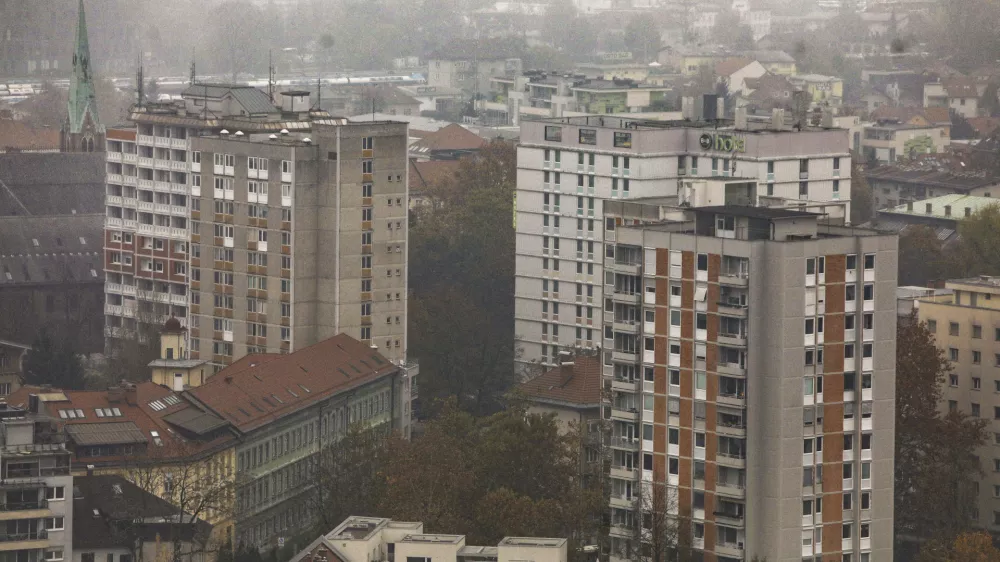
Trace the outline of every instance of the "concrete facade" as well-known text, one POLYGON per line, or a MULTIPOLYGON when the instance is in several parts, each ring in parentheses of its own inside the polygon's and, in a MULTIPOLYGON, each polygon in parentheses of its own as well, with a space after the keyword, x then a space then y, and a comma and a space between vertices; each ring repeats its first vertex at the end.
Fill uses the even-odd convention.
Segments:
POLYGON ((521 370, 555 363, 560 347, 600 347, 600 307, 604 297, 604 204, 609 201, 658 196, 678 196, 687 178, 749 178, 756 182, 757 197, 794 201, 796 205, 823 202, 838 203, 849 217, 851 168, 846 129, 773 130, 712 129, 689 123, 652 123, 606 116, 557 119, 522 123, 518 159, 516 214, 516 307, 515 330, 521 370), (559 322, 543 321, 543 303, 551 311, 563 313, 559 322), (743 150, 715 150, 716 143, 736 142, 743 150), (708 140, 709 148, 701 148, 702 137, 708 140))
POLYGON ((974 521, 979 527, 993 532, 1000 531, 1000 447, 1000 379, 992 374, 1000 365, 1000 277, 985 277, 953 280, 944 283, 951 294, 939 294, 920 299, 916 308, 918 319, 927 325, 952 367, 942 389, 941 411, 957 410, 971 416, 988 420, 986 431, 988 436, 986 444, 976 453, 981 460, 982 473, 977 483, 979 493, 973 511, 974 521))
MULTIPOLYGON (((670 513, 691 520, 690 536, 680 535, 708 559, 730 562, 758 557, 781 562, 891 560, 892 554, 896 294, 896 238, 874 232, 817 223, 818 216, 796 211, 725 206, 686 210, 640 201, 606 203, 608 252, 604 309, 604 375, 613 392, 604 408, 612 426, 612 487, 644 492, 664 484, 671 498, 670 513)), ((633 534, 633 504, 611 504, 612 556, 621 559, 633 534)))

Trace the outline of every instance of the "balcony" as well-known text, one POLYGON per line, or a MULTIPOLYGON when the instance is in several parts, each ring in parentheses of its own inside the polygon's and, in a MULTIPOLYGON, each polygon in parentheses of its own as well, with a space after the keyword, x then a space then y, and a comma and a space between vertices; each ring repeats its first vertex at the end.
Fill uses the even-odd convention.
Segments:
POLYGON ((749 274, 747 270, 741 270, 736 269, 732 270, 728 270, 720 271, 719 276, 719 281, 720 285, 724 285, 740 287, 747 287, 749 274))
POLYGON ((639 356, 637 351, 614 350, 613 352, 612 359, 615 361, 629 363, 639 363, 639 356))
POLYGON ((611 466, 610 471, 610 475, 612 478, 616 478, 628 480, 635 480, 638 476, 638 472, 635 468, 630 469, 623 466, 611 466))
POLYGON ((640 331, 640 323, 634 320, 616 319, 613 323, 613 327, 614 331, 619 332, 633 334, 638 334, 640 331))
POLYGON ((744 527, 744 516, 737 512, 730 510, 714 511, 714 513, 716 522, 727 526, 740 527, 744 527))
POLYGON ((618 508, 631 509, 635 507, 638 499, 634 496, 627 496, 623 494, 617 494, 611 493, 609 500, 609 505, 614 508, 618 508))
POLYGON ((176 149, 186 150, 188 147, 188 139, 171 138, 170 147, 176 149))
POLYGON ((619 273, 636 276, 641 275, 641 263, 620 262, 613 259, 605 259, 605 266, 607 270, 619 273))
POLYGON ((724 393, 720 391, 716 400, 718 404, 738 407, 742 408, 746 406, 745 398, 745 394, 741 392, 739 393, 724 393))
POLYGON ((625 409, 620 409, 616 406, 612 406, 611 414, 611 418, 616 420, 632 422, 637 422, 639 419, 639 413, 635 408, 625 409))
POLYGON ((118 162, 118 163, 122 162, 122 153, 118 152, 106 152, 106 160, 109 162, 118 162))
POLYGON ((634 393, 638 390, 637 385, 638 380, 613 379, 611 386, 613 391, 616 391, 628 393, 634 393))
POLYGON ((724 542, 720 542, 716 544, 715 554, 742 559, 744 555, 744 543, 740 542, 734 543, 724 542))
POLYGON ((716 485, 716 494, 733 498, 745 499, 746 495, 745 485, 737 483, 717 482, 716 485))
POLYGON ((617 436, 611 438, 610 443, 612 447, 629 451, 637 451, 640 447, 640 441, 637 439, 617 436))
POLYGON ((143 135, 139 134, 136 138, 138 144, 149 145, 153 145, 155 142, 155 138, 151 135, 143 135))
POLYGON ((737 422, 726 422, 719 420, 716 427, 717 434, 721 436, 727 436, 739 438, 746 438, 746 427, 745 422, 741 421, 737 422))
POLYGON ((641 302, 642 296, 641 292, 622 292, 617 289, 614 289, 611 296, 613 301, 624 304, 635 305, 639 305, 641 302))
POLYGON ((737 347, 746 347, 747 345, 746 333, 728 333, 720 331, 718 334, 718 344, 737 347))
POLYGON ((732 468, 746 468, 746 461, 745 454, 736 454, 717 452, 716 459, 717 464, 721 466, 726 466, 732 468))
POLYGON ((742 318, 747 318, 747 305, 741 303, 739 299, 721 299, 718 303, 718 313, 724 315, 742 318))
POLYGON ((724 375, 729 375, 741 377, 746 377, 746 370, 745 365, 741 365, 740 363, 729 363, 722 359, 720 359, 717 365, 717 373, 724 375))

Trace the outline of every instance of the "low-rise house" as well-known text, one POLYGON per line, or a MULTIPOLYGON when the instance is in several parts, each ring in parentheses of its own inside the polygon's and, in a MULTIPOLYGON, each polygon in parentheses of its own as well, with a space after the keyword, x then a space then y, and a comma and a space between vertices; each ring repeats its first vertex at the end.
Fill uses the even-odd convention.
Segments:
MULTIPOLYGON (((889 165, 881 166, 866 171, 865 178, 872 190, 877 208, 882 209, 912 205, 921 214, 938 214, 942 217, 946 216, 944 207, 950 207, 956 214, 967 205, 956 205, 954 201, 938 198, 973 196, 987 200, 978 203, 989 203, 991 197, 1000 197, 1000 181, 991 178, 982 173, 968 172, 955 172, 922 163, 893 166, 889 165), (927 205, 933 205, 933 213, 926 213, 927 205)), ((973 200, 966 202, 971 205, 973 200)), ((992 199, 995 203, 998 199, 992 199)))
POLYGON ((726 84, 729 94, 746 94, 749 89, 747 81, 760 78, 768 72, 760 62, 741 57, 736 57, 717 62, 714 70, 718 80, 726 84))
POLYGON ((321 536, 292 558, 289 562, 369 562, 377 560, 391 560, 411 562, 429 562, 433 560, 464 562, 512 562, 519 561, 546 562, 566 562, 568 558, 566 538, 506 537, 495 546, 468 546, 464 535, 425 533, 422 522, 400 522, 382 518, 351 516, 330 532, 321 536))
POLYGON ((798 88, 809 93, 812 103, 837 106, 843 102, 843 80, 837 77, 814 74, 804 74, 800 75, 794 75, 789 77, 790 82, 798 88))
POLYGON ((73 527, 73 562, 123 562, 171 560, 181 562, 206 562, 213 559, 220 544, 213 544, 211 525, 191 514, 185 513, 173 505, 118 475, 89 475, 74 478, 73 527))
POLYGON ((459 160, 425 160, 411 159, 408 177, 409 187, 409 200, 411 210, 430 204, 427 193, 428 189, 433 186, 438 186, 450 179, 458 169, 460 165, 459 160))
MULTIPOLYGON (((579 355, 575 357, 569 357, 559 366, 550 369, 518 386, 518 392, 529 403, 528 412, 540 414, 555 414, 560 427, 564 431, 574 426, 586 431, 590 423, 600 423, 602 371, 601 358, 595 355, 579 355)), ((617 383, 635 385, 641 382, 637 375, 629 379, 616 380, 617 383)), ((549 314, 543 311, 543 316, 549 314)))
POLYGON ((972 78, 964 77, 951 77, 935 82, 929 82, 924 85, 924 107, 946 107, 960 115, 967 118, 976 117, 978 113, 979 99, 985 91, 985 84, 979 86, 972 78))
POLYGON ((866 161, 888 164, 896 163, 900 159, 913 159, 922 154, 930 154, 942 152, 951 141, 949 133, 945 127, 929 125, 913 125, 894 121, 873 123, 865 126, 862 142, 862 153, 866 161))
POLYGON ((6 396, 19 389, 23 381, 24 375, 24 361, 27 354, 30 349, 30 345, 8 340, 0 340, 0 396, 6 396))
POLYGON ((431 160, 454 160, 474 154, 486 146, 488 141, 460 125, 456 124, 450 124, 438 130, 428 133, 408 147, 412 158, 431 160))

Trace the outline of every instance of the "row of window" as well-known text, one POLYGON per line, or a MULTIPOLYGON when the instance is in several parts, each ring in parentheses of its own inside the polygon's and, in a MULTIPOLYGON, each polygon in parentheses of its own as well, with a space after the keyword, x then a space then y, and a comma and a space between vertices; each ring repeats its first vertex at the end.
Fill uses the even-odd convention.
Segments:
MULTIPOLYGON (((949 322, 948 336, 960 337, 961 333, 961 328, 959 322, 949 322)), ((982 339, 982 326, 978 324, 971 324, 971 335, 972 339, 982 339)), ((932 333, 937 333, 937 321, 933 319, 926 319, 926 323, 928 330, 932 333)), ((994 341, 1000 341, 1000 327, 994 329, 994 341)), ((989 293, 985 295, 989 298, 989 293)))
MULTIPOLYGON (((235 168, 236 157, 232 154, 218 153, 214 153, 214 158, 213 162, 215 166, 235 168)), ((247 169, 257 171, 268 171, 268 159, 263 157, 254 157, 250 156, 247 160, 247 169)), ((281 160, 281 172, 285 174, 291 173, 293 168, 293 161, 285 160, 281 160)), ((192 163, 201 164, 201 151, 191 151, 191 158, 192 163)))

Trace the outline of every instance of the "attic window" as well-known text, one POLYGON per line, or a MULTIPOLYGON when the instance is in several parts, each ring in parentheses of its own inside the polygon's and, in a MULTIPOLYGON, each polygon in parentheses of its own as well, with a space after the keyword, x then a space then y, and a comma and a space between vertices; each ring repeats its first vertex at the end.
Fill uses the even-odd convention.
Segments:
POLYGON ((162 446, 163 444, 162 440, 159 435, 158 431, 153 430, 149 432, 151 436, 155 445, 158 446, 162 446))
POLYGON ((311 393, 311 390, 301 384, 298 384, 299 387, 307 393, 311 393))
POLYGON ((37 247, 39 246, 39 242, 37 238, 33 238, 32 241, 34 246, 37 247))
POLYGON ((86 240, 85 238, 81 236, 79 239, 81 245, 86 245, 86 240))
POLYGON ((286 388, 286 389, 290 395, 291 394, 292 396, 297 398, 299 396, 290 388, 286 388))
POLYGON ((162 400, 165 404, 170 405, 175 405, 180 403, 180 399, 176 395, 172 394, 163 398, 162 400))
POLYGON ((90 271, 91 275, 93 278, 97 278, 98 275, 95 269, 91 268, 90 271))
POLYGON ((277 395, 273 394, 272 393, 271 398, 272 398, 280 404, 284 403, 283 402, 277 395))
POLYGON ((160 400, 156 400, 148 403, 149 407, 155 411, 160 411, 166 409, 166 405, 160 400))
POLYGON ((56 237, 55 242, 56 240, 56 245, 61 247, 63 245, 60 237, 56 237))

